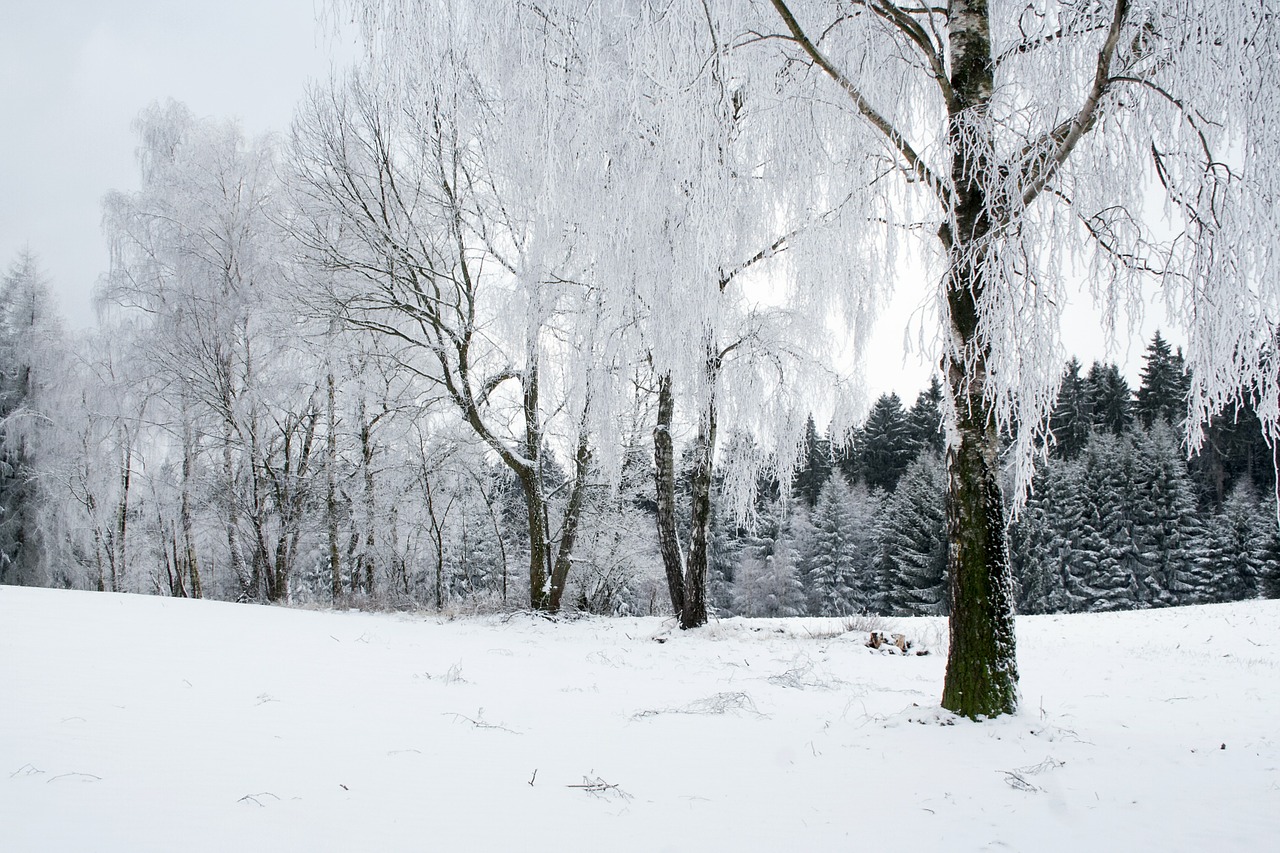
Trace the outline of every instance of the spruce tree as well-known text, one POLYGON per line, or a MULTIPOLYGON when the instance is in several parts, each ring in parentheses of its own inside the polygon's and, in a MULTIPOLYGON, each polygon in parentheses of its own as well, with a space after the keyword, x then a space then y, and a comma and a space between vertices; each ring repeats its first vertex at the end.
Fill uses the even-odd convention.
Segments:
POLYGON ((812 414, 807 420, 799 461, 795 472, 793 490, 806 506, 813 507, 817 501, 820 491, 831 476, 832 470, 832 456, 830 444, 827 439, 818 433, 812 414))
POLYGON ((1139 388, 1135 396, 1134 412, 1142 425, 1149 428, 1160 419, 1171 425, 1177 425, 1186 415, 1186 399, 1189 383, 1180 349, 1176 355, 1157 330, 1147 350, 1139 388))
POLYGON ((851 487, 841 475, 835 475, 823 486, 807 526, 809 534, 802 548, 802 572, 810 614, 821 616, 841 616, 869 611, 876 584, 874 570, 879 541, 877 522, 881 500, 877 493, 870 493, 862 483, 851 487))
POLYGON ((1076 458, 1082 450, 1092 427, 1091 401, 1088 396, 1084 378, 1080 374, 1081 367, 1078 359, 1072 358, 1065 369, 1050 422, 1050 428, 1054 438, 1053 453, 1057 458, 1070 459, 1076 458))
POLYGON ((941 409, 943 393, 942 386, 937 376, 933 374, 928 388, 918 394, 915 402, 907 414, 908 427, 911 440, 917 452, 930 452, 940 456, 945 451, 945 434, 941 409))
POLYGON ((1142 574, 1139 578, 1139 603, 1148 606, 1180 603, 1198 583, 1195 574, 1196 552, 1202 539, 1196 510, 1194 490, 1179 443, 1167 418, 1159 416, 1148 430, 1139 429, 1135 435, 1134 494, 1131 506, 1133 517, 1133 536, 1141 557, 1142 574))
POLYGON ((12 264, 0 285, 0 584, 40 585, 48 580, 49 543, 42 513, 45 497, 40 486, 39 467, 49 425, 40 411, 43 393, 53 380, 41 359, 52 350, 52 342, 60 330, 46 280, 34 255, 24 251, 12 264))
POLYGON ((733 592, 733 609, 736 614, 751 617, 781 617, 803 615, 805 608, 804 590, 799 575, 799 553, 789 524, 792 508, 785 497, 769 504, 755 531, 745 537, 740 560, 736 568, 733 592))
POLYGON ((881 598, 879 612, 895 615, 945 615, 949 612, 945 504, 946 485, 944 468, 940 460, 929 454, 921 454, 905 471, 897 489, 885 504, 880 556, 881 598))
POLYGON ((1092 611, 1106 611, 1133 608, 1140 600, 1138 579, 1146 573, 1141 554, 1132 534, 1132 521, 1129 512, 1133 489, 1133 461, 1132 442, 1127 438, 1100 432, 1091 437, 1084 450, 1079 497, 1082 508, 1078 549, 1072 592, 1077 608, 1092 611))
POLYGON ((1263 590, 1262 579, 1267 556, 1266 525, 1275 526, 1274 518, 1264 518, 1251 483, 1239 482, 1230 492, 1220 511, 1208 523, 1201 561, 1202 577, 1207 586, 1203 600, 1221 602, 1255 599, 1263 590))
POLYGON ((855 447, 857 467, 861 480, 870 488, 880 488, 890 492, 894 490, 907 465, 918 452, 906 413, 896 392, 881 396, 873 406, 855 447))
POLYGON ((1133 419, 1131 389, 1115 364, 1094 362, 1084 382, 1084 389, 1094 429, 1106 431, 1114 435, 1120 435, 1128 429, 1133 419))

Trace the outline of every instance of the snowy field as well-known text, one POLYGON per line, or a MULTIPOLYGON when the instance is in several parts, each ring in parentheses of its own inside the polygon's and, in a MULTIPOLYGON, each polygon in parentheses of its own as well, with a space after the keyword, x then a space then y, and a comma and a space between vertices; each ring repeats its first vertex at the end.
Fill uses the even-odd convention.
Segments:
POLYGON ((894 620, 892 626, 930 654, 905 656, 866 648, 866 632, 839 633, 839 623, 824 620, 726 621, 685 636, 657 618, 552 622, 526 615, 445 621, 432 616, 316 612, 159 598, 0 587, 0 851, 687 851, 885 850, 889 851, 1276 850, 1280 836, 1280 602, 1019 620, 1023 711, 985 725, 950 719, 937 708, 946 653, 943 620, 894 620))

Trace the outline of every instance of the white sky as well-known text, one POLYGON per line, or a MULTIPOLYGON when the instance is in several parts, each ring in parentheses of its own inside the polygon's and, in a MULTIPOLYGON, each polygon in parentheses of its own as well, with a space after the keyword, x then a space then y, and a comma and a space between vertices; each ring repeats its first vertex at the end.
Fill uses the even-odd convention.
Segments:
POLYGON ((180 0, 0 0, 0 114, 5 131, 0 136, 0 262, 5 268, 26 244, 37 254, 57 293, 61 311, 71 328, 94 323, 91 299, 94 282, 107 266, 107 248, 100 226, 102 197, 108 190, 137 188, 132 120, 149 102, 173 98, 185 102, 197 115, 238 117, 248 135, 286 130, 308 79, 328 75, 330 52, 345 52, 316 20, 327 0, 226 0, 194 3, 180 0))
MULTIPOLYGON (((5 268, 25 245, 37 254, 59 300, 60 311, 71 328, 93 325, 92 291, 109 260, 101 227, 101 199, 108 190, 137 188, 132 119, 150 102, 171 97, 186 103, 197 116, 237 117, 248 135, 287 130, 294 108, 309 79, 328 76, 335 55, 345 61, 356 53, 349 37, 339 41, 317 18, 328 9, 328 0, 226 0, 196 3, 179 0, 0 0, 0 113, 5 131, 0 137, 0 268, 5 268)), ((908 405, 927 382, 930 364, 917 354, 902 354, 907 317, 918 307, 922 291, 903 281, 897 305, 884 314, 869 348, 867 384, 872 396, 896 389, 908 405)), ((1108 354, 1095 317, 1078 309, 1067 324, 1067 343, 1086 366, 1094 359, 1116 359, 1135 381, 1146 341, 1160 324, 1162 312, 1152 311, 1139 339, 1108 354)))

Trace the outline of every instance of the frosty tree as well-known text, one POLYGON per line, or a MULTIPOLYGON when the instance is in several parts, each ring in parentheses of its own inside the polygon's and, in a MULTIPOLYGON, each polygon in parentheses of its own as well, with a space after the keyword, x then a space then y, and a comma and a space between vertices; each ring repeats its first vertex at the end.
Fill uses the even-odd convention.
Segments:
POLYGON ((1280 417, 1272 342, 1276 316, 1277 179, 1272 163, 1277 138, 1271 96, 1277 90, 1274 56, 1280 36, 1275 14, 1262 2, 1200 3, 1141 0, 1036 0, 1013 3, 960 0, 938 5, 876 0, 813 4, 770 0, 776 23, 761 23, 743 42, 780 43, 787 58, 813 72, 797 78, 797 96, 843 97, 853 124, 868 135, 867 156, 884 163, 883 193, 900 193, 897 210, 925 224, 938 270, 941 346, 950 414, 948 511, 952 612, 944 707, 971 717, 1008 713, 1016 707, 1016 668, 1003 499, 997 482, 1000 432, 1014 432, 1019 485, 1029 481, 1031 450, 1049 415, 1058 381, 1058 315, 1075 275, 1084 275, 1111 315, 1151 277, 1163 286, 1167 302, 1189 325, 1188 361, 1193 373, 1191 432, 1211 413, 1252 387, 1268 431, 1274 437, 1280 417), (1165 221, 1152 224, 1149 195, 1163 190, 1165 221))
POLYGON ((350 0, 380 73, 399 86, 436 67, 459 77, 483 106, 492 135, 470 142, 465 153, 499 157, 489 174, 536 197, 516 232, 545 238, 540 262, 575 255, 603 314, 625 320, 647 315, 657 376, 686 377, 697 404, 717 393, 705 382, 707 355, 718 352, 724 305, 713 294, 726 271, 776 244, 759 240, 758 225, 787 228, 830 211, 845 240, 839 252, 787 240, 788 266, 777 280, 814 280, 849 298, 851 328, 876 304, 882 281, 897 276, 897 246, 919 247, 934 276, 949 429, 947 509, 952 606, 950 655, 943 705, 970 718, 1008 713, 1017 706, 1017 682, 1000 436, 1010 433, 1019 488, 1026 487, 1060 379, 1059 311, 1083 278, 1112 319, 1154 279, 1188 327, 1187 363, 1193 375, 1189 432, 1249 388, 1272 435, 1280 422, 1280 373, 1275 369, 1277 174, 1270 164, 1277 140, 1270 93, 1277 91, 1275 16, 1260 2, 1198 4, 1149 0, 954 0, 944 5, 888 0, 678 0, 666 3, 502 3, 471 10, 440 0, 350 0), (765 187, 774 205, 735 204, 741 187, 765 187))

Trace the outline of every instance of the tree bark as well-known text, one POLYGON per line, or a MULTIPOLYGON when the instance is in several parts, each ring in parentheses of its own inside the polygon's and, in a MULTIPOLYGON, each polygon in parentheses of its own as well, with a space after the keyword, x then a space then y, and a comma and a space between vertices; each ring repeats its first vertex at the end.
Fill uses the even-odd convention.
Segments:
POLYGON ((549 606, 552 612, 558 612, 571 568, 571 560, 576 541, 584 501, 591 455, 585 423, 580 429, 575 455, 574 478, 571 487, 561 528, 554 566, 551 577, 549 606))
POLYGON ((717 424, 716 411, 716 388, 722 360, 714 340, 707 345, 704 379, 708 394, 692 450, 693 471, 691 477, 689 551, 687 559, 683 556, 677 531, 674 462, 671 429, 674 417, 674 394, 669 374, 660 377, 657 422, 654 432, 655 472, 657 503, 657 528, 672 607, 683 630, 692 629, 706 624, 708 617, 706 597, 712 481, 717 424))
POLYGON ((711 341, 708 345, 705 375, 707 393, 706 404, 701 416, 693 450, 693 469, 691 479, 691 524, 689 557, 685 570, 683 607, 681 613, 681 629, 689 629, 705 625, 708 618, 706 600, 707 574, 709 551, 709 529, 712 505, 711 491, 717 428, 717 412, 716 391, 722 358, 715 343, 711 341))
POLYGON ((660 552, 662 556, 673 613, 683 620, 684 608, 684 584, 685 562, 677 531, 674 457, 673 443, 671 433, 674 415, 674 397, 670 374, 665 374, 659 378, 657 420, 653 435, 655 465, 656 521, 660 552))
POLYGON ((342 598, 342 585, 339 541, 338 503, 336 493, 337 443, 336 391, 334 374, 329 371, 327 379, 326 426, 326 504, 327 550, 332 600, 335 604, 342 598))
POLYGON ((986 287, 982 258, 992 235, 993 217, 984 182, 995 174, 994 145, 989 132, 978 132, 993 91, 993 67, 986 0, 953 0, 950 30, 953 99, 949 121, 953 193, 952 220, 938 232, 947 252, 949 267, 945 283, 950 341, 942 361, 950 399, 956 413, 956 429, 949 444, 947 511, 951 608, 949 623, 950 643, 942 706, 969 718, 992 717, 1015 711, 1018 703, 1011 570, 1007 548, 1003 498, 998 481, 999 439, 992 405, 986 393, 988 345, 979 333, 979 305, 986 287))
POLYGON ((194 464, 194 439, 191 421, 186 409, 184 400, 183 419, 183 440, 182 489, 180 499, 180 524, 182 531, 186 568, 190 581, 192 598, 202 598, 202 585, 195 547, 190 495, 190 485, 194 464))

